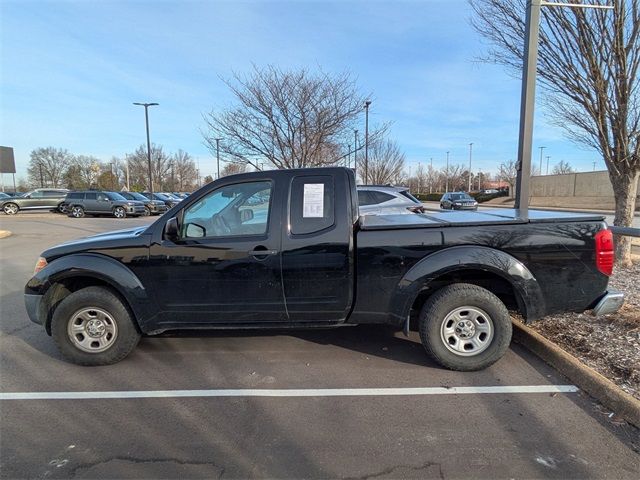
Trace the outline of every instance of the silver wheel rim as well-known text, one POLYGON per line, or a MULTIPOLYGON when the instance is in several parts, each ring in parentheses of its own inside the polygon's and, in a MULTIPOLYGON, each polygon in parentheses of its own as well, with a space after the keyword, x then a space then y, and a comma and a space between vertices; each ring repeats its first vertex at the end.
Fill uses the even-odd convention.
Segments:
POLYGON ((4 210, 6 214, 13 215, 11 214, 16 214, 18 210, 17 206, 14 204, 9 204, 4 206, 4 210))
POLYGON ((149 208, 147 207, 145 207, 143 216, 150 216, 151 214, 151 212, 149 208))
POLYGON ((80 310, 73 314, 69 321, 67 330, 69 339, 75 347, 85 352, 92 353, 100 353, 110 348, 114 343, 117 338, 118 331, 117 324, 109 313, 102 309, 94 307, 88 307, 80 310))
POLYGON ((487 349, 492 342, 494 334, 494 330, 492 321, 489 315, 479 307, 464 306, 455 309, 446 316, 441 325, 441 339, 447 349, 456 355, 465 357, 478 355, 487 349))
POLYGON ((81 217, 83 212, 81 208, 79 207, 74 207, 72 210, 72 215, 77 218, 81 217))
POLYGON ((117 207, 114 211, 114 215, 116 218, 120 218, 124 217, 124 209, 120 208, 122 207, 117 207))

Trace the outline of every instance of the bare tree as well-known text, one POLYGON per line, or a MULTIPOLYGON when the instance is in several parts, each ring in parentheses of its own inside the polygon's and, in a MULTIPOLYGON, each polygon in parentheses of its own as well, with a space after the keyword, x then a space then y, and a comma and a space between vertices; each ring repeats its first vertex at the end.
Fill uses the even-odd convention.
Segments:
POLYGON ((225 138, 220 146, 228 160, 252 165, 257 168, 265 162, 277 168, 294 168, 335 164, 341 158, 339 145, 349 144, 356 120, 361 115, 365 98, 358 93, 355 82, 348 73, 333 76, 322 72, 314 74, 304 69, 293 71, 284 71, 272 66, 261 69, 254 65, 253 71, 247 76, 234 75, 233 80, 226 81, 237 102, 236 106, 220 112, 213 111, 203 116, 206 124, 203 134, 204 140, 213 153, 216 147, 215 138, 225 138))
POLYGON ((54 147, 36 148, 31 151, 28 172, 29 182, 34 185, 57 188, 62 186, 65 172, 72 161, 73 157, 66 149, 59 149, 54 147))
POLYGON ((227 176, 246 172, 246 164, 242 163, 227 163, 224 167, 221 172, 221 176, 227 176))
POLYGON ((197 185, 198 175, 196 164, 190 155, 186 152, 180 149, 171 156, 170 165, 172 171, 169 173, 173 175, 173 190, 177 187, 178 191, 192 190, 197 185))
MULTIPOLYGON (((368 164, 368 182, 375 184, 382 185, 395 182, 403 173, 405 162, 405 156, 395 141, 389 140, 378 140, 369 145, 368 164)), ((358 172, 364 172, 364 158, 358 160, 358 172)))
MULTIPOLYGON (((614 225, 628 226, 632 223, 636 202, 638 180, 640 176, 640 108, 638 70, 640 63, 640 0, 613 0, 613 10, 590 10, 566 8, 546 8, 542 10, 539 47, 538 78, 547 98, 546 105, 551 115, 571 140, 598 150, 602 155, 608 168, 616 203, 614 225)), ((516 71, 522 69, 525 4, 525 0, 470 0, 475 14, 472 22, 477 31, 490 40, 495 47, 489 54, 490 60, 516 71)), ((618 237, 616 244, 616 258, 624 264, 630 264, 631 237, 618 237)))
POLYGON ((553 167, 552 172, 555 175, 567 174, 574 173, 575 170, 573 169, 569 163, 563 160, 564 161, 561 161, 553 167))
POLYGON ((502 181, 506 182, 509 186, 509 195, 513 198, 517 175, 517 161, 509 160, 508 162, 504 162, 500 165, 498 175, 498 181, 502 181))
MULTIPOLYGON (((135 189, 149 189, 148 168, 147 149, 146 145, 142 145, 137 148, 135 152, 126 156, 129 162, 130 182, 135 189)), ((158 145, 152 144, 151 148, 152 170, 154 192, 158 189, 166 179, 170 171, 170 156, 164 152, 163 147, 158 145)))
POLYGON ((72 157, 70 164, 65 172, 64 178, 67 188, 76 189, 83 189, 95 187, 97 183, 97 179, 101 171, 102 164, 98 158, 92 156, 82 155, 77 155, 72 157))

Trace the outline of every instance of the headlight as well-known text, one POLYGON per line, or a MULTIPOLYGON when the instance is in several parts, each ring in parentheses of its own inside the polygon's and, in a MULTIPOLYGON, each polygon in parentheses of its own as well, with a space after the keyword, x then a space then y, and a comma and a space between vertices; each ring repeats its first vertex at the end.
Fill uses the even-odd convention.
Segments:
POLYGON ((127 205, 130 206, 134 206, 134 203, 132 202, 127 202, 127 205))
POLYGON ((36 263, 34 270, 34 275, 38 273, 40 271, 47 266, 47 260, 43 257, 39 257, 36 263))
POLYGON ((457 201, 452 203, 455 205, 459 205, 457 206, 461 205, 461 203, 457 201))

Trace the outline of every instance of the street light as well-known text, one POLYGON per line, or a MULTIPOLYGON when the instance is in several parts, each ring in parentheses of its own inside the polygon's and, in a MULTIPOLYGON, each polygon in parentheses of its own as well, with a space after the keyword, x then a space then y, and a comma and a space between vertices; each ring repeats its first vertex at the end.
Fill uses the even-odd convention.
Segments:
POLYGON ((469 185, 468 190, 469 194, 471 192, 472 184, 471 174, 472 170, 471 171, 472 165, 472 149, 473 143, 469 143, 469 179, 468 183, 469 185))
POLYGON ((223 139, 221 138, 215 138, 216 143, 216 147, 217 167, 217 177, 219 180, 220 176, 220 161, 219 142, 223 139))
POLYGON ((550 156, 546 156, 546 175, 550 174, 549 173, 549 162, 550 156))
MULTIPOLYGON (((358 135, 358 131, 356 128, 354 131, 354 174, 356 174, 357 174, 357 147, 358 135)), ((357 175, 356 175, 356 179, 357 179, 357 175)))
POLYGON ((446 176, 446 182, 445 193, 449 192, 448 191, 449 183, 449 151, 447 151, 446 154, 446 173, 445 178, 446 176))
POLYGON ((148 171, 149 181, 149 187, 152 198, 153 196, 153 180, 152 176, 151 155, 149 128, 148 111, 148 107, 160 105, 157 103, 143 103, 135 102, 132 104, 139 106, 143 106, 145 110, 145 122, 146 126, 147 146, 148 171))
POLYGON ((539 161, 540 169, 540 175, 542 171, 543 157, 543 152, 546 148, 545 146, 541 146, 540 148, 539 146, 540 152, 540 163, 539 161))
POLYGON ((368 123, 369 107, 372 102, 368 99, 365 103, 365 185, 368 180, 368 123))

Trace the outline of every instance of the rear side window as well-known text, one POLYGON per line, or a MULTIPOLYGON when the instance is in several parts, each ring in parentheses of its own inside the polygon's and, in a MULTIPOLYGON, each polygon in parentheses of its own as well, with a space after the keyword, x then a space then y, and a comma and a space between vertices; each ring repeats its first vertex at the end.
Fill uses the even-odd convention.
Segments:
POLYGON ((377 202, 371 197, 370 192, 366 191, 359 190, 358 193, 358 202, 360 206, 364 206, 371 205, 377 202))
POLYGON ((370 192, 370 193, 373 197, 375 200, 375 204, 378 204, 386 202, 394 199, 395 197, 392 195, 383 192, 375 191, 370 192))
POLYGON ((291 233, 295 235, 315 233, 333 226, 335 222, 335 209, 333 177, 326 175, 315 175, 311 176, 298 176, 294 178, 291 185, 290 200, 290 225, 291 233))
POLYGON ((68 194, 67 194, 66 198, 69 199, 82 199, 84 196, 85 195, 81 192, 72 192, 68 194))
POLYGON ((415 203, 422 203, 407 191, 402 191, 398 193, 407 198, 415 203))

